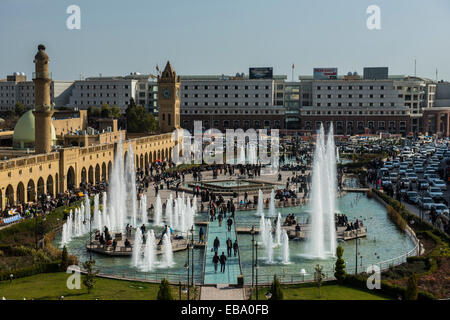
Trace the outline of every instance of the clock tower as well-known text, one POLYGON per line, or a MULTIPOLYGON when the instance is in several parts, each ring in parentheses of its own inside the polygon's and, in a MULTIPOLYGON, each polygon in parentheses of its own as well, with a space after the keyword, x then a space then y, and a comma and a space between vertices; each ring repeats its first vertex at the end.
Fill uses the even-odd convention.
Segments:
POLYGON ((168 133, 180 128, 180 78, 173 69, 169 61, 167 63, 164 70, 161 75, 158 75, 158 106, 159 110, 158 112, 159 128, 162 133, 168 133))

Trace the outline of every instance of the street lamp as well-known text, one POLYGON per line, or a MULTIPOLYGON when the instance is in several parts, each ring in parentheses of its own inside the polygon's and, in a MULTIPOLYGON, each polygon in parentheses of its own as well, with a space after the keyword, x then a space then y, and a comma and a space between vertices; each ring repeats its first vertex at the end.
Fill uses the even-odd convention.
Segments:
POLYGON ((359 274, 358 273, 358 253, 359 255, 358 250, 358 243, 360 240, 358 237, 354 240, 356 241, 355 254, 355 275, 359 274))
POLYGON ((191 259, 192 269, 191 276, 191 280, 192 288, 194 285, 194 225, 192 225, 191 230, 191 243, 192 255, 191 259))
POLYGON ((258 267, 259 269, 258 264, 258 244, 256 241, 255 246, 256 257, 255 262, 256 278, 256 300, 258 300, 258 267))
POLYGON ((185 265, 184 264, 184 269, 187 270, 187 289, 186 288, 185 286, 185 290, 184 288, 183 292, 186 293, 186 289, 187 291, 187 300, 190 300, 189 293, 189 284, 190 286, 189 277, 189 245, 187 249, 188 253, 188 259, 185 265))
POLYGON ((251 239, 252 245, 252 282, 251 280, 252 285, 252 289, 253 289, 254 283, 254 244, 255 240, 254 239, 255 229, 253 224, 250 232, 252 236, 252 241, 251 239))

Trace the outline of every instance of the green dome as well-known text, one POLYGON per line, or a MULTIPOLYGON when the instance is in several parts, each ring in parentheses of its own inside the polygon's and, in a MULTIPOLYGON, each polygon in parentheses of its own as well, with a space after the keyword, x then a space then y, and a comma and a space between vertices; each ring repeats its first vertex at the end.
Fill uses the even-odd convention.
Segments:
MULTIPOLYGON (((17 123, 14 129, 13 140, 13 148, 23 148, 34 147, 35 139, 35 118, 32 109, 23 114, 20 118, 17 123)), ((51 128, 51 132, 53 144, 55 143, 56 139, 56 135, 54 127, 52 123, 51 128)))

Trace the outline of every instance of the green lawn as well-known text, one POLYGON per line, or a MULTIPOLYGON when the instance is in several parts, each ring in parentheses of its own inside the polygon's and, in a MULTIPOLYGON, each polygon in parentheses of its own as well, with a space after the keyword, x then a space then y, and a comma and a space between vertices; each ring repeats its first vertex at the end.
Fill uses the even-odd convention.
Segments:
MULTIPOLYGON (((363 290, 345 286, 342 286, 335 284, 321 286, 320 292, 321 290, 321 298, 319 299, 319 292, 317 287, 315 286, 287 285, 282 286, 282 290, 284 295, 284 299, 287 300, 388 300, 389 298, 375 293, 368 290, 363 290)), ((269 288, 267 287, 258 290, 260 300, 266 300, 265 295, 269 288)), ((255 299, 255 295, 253 295, 253 299, 255 299)))
MULTIPOLYGON (((66 281, 70 274, 62 273, 46 273, 13 280, 12 284, 8 281, 0 281, 0 298, 24 300, 22 298, 39 300, 58 299, 61 295, 67 300, 71 299, 76 300, 92 300, 96 299, 103 300, 155 300, 159 289, 159 284, 155 284, 140 282, 135 282, 100 278, 96 278, 96 285, 89 295, 81 279, 81 289, 77 290, 69 290, 66 285, 66 281)), ((179 290, 178 286, 172 286, 172 294, 175 300, 179 298, 179 290)), ((182 293, 182 300, 186 298, 182 293)))

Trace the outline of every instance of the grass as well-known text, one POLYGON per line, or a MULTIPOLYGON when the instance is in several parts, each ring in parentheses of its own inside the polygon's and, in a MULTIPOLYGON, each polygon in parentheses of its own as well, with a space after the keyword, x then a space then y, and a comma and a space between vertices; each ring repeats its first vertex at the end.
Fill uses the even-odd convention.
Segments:
MULTIPOLYGON (((3 296, 7 299, 23 300, 25 298, 28 300, 32 299, 39 300, 51 300, 58 299, 63 295, 65 300, 93 300, 97 299, 102 300, 156 300, 159 288, 159 284, 99 278, 97 277, 94 289, 88 295, 87 288, 82 284, 83 276, 81 276, 81 289, 75 289, 71 290, 67 288, 66 282, 70 274, 62 273, 46 273, 13 280, 12 284, 8 281, 0 281, 0 300, 3 296)), ((179 299, 179 286, 171 286, 173 299, 179 299)), ((182 300, 187 298, 182 292, 182 300)), ((191 298, 193 293, 191 292, 191 298)))
MULTIPOLYGON (((317 286, 288 285, 282 285, 282 289, 284 296, 284 300, 388 300, 389 298, 371 291, 358 289, 346 286, 342 286, 335 284, 321 286, 321 298, 319 298, 319 292, 317 286)), ((258 290, 260 300, 266 300, 265 294, 269 288, 265 287, 258 290)), ((253 299, 255 299, 255 294, 253 294, 253 299)))

